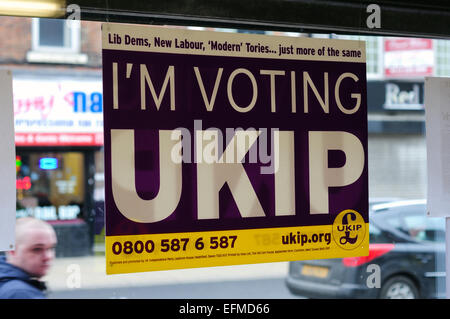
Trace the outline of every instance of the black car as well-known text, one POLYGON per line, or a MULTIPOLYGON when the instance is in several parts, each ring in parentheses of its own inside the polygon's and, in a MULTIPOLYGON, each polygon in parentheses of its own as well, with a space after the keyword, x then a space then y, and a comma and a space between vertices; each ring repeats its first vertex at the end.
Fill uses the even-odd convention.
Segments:
POLYGON ((369 215, 369 255, 362 257, 300 261, 289 262, 289 272, 286 282, 288 289, 294 294, 311 298, 407 298, 411 299, 422 298, 445 298, 445 222, 444 218, 426 217, 426 203, 423 199, 415 201, 400 201, 372 206, 369 215))

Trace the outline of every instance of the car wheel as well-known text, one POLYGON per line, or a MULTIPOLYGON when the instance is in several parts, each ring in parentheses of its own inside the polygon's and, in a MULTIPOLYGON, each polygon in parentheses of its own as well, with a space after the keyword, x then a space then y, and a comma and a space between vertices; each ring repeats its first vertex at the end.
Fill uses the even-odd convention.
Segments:
POLYGON ((380 296, 381 299, 415 299, 419 298, 419 291, 413 281, 407 277, 403 276, 396 276, 387 280, 383 285, 381 289, 380 296))

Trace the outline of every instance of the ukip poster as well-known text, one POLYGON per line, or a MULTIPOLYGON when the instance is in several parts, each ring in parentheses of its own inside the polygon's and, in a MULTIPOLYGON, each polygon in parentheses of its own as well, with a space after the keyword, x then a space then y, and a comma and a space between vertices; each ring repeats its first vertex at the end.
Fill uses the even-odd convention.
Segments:
POLYGON ((106 256, 107 274, 311 259, 363 256, 368 254, 368 199, 367 114, 365 44, 360 41, 260 35, 106 23, 102 25, 104 117, 106 256))

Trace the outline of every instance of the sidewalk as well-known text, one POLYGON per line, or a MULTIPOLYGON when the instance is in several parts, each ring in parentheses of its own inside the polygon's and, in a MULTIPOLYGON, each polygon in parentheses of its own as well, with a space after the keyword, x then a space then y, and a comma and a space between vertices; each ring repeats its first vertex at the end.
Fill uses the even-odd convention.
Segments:
POLYGON ((74 289, 75 285, 79 284, 78 288, 85 289, 143 286, 155 285, 221 281, 253 279, 283 278, 287 275, 288 267, 288 263, 284 262, 229 266, 173 270, 126 274, 106 275, 106 262, 104 256, 88 256, 84 257, 62 258, 56 258, 48 275, 43 278, 46 282, 49 288, 54 291, 74 289))

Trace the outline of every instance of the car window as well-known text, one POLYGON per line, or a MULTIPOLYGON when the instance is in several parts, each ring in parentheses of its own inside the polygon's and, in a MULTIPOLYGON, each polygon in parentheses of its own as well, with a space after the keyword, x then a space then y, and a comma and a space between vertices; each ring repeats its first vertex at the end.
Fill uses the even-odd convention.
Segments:
POLYGON ((371 223, 369 226, 369 242, 372 243, 388 243, 392 242, 392 239, 384 232, 378 227, 371 223))
POLYGON ((403 218, 402 218, 400 214, 396 214, 392 211, 388 211, 384 213, 383 212, 383 217, 384 223, 385 223, 390 227, 388 228, 393 228, 405 235, 411 236, 403 218))
POLYGON ((398 217, 399 216, 389 216, 391 217, 387 217, 386 220, 389 225, 399 230, 404 231, 406 230, 404 225, 403 224, 403 219, 398 217))
POLYGON ((445 240, 445 225, 443 219, 439 218, 431 218, 424 216, 419 215, 417 216, 407 216, 404 218, 406 227, 411 237, 419 241, 426 242, 437 242, 445 240))
POLYGON ((426 225, 424 219, 420 216, 408 216, 404 218, 405 223, 405 227, 408 232, 409 235, 413 238, 420 241, 424 241, 426 237, 426 225))
POLYGON ((445 239, 445 224, 443 218, 431 218, 426 216, 425 213, 417 209, 403 209, 400 211, 389 211, 385 213, 387 224, 406 235, 419 242, 443 242, 445 239))

